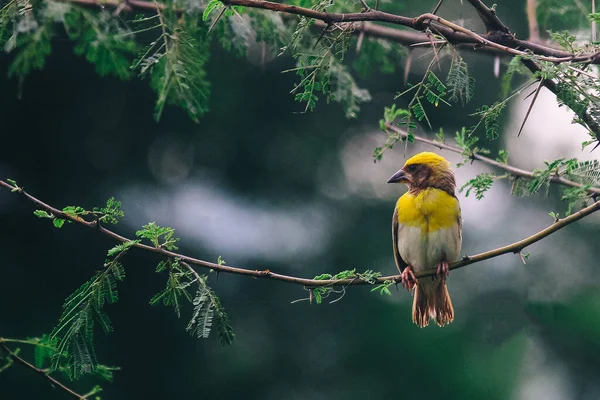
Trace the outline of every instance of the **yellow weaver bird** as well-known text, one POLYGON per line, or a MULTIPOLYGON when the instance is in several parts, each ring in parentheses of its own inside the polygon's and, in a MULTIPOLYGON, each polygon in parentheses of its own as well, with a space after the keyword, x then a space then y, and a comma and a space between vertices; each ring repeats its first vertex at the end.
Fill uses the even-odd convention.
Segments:
POLYGON ((408 191, 398 199, 393 215, 392 230, 394 258, 402 277, 402 284, 409 290, 415 289, 412 312, 412 321, 420 327, 426 327, 432 317, 440 327, 454 321, 454 311, 446 284, 446 278, 449 274, 448 263, 454 261, 459 257, 462 240, 462 226, 460 205, 455 193, 455 178, 449 162, 444 158, 432 152, 422 152, 408 159, 403 167, 389 179, 387 183, 405 183, 408 187, 408 191), (415 279, 414 271, 423 271, 437 266, 437 276, 415 279))

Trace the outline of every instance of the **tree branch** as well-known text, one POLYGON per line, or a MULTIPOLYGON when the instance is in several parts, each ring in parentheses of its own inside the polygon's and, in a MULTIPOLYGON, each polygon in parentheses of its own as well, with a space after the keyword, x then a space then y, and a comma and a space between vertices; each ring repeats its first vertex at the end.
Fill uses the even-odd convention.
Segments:
MULTIPOLYGON (((516 39, 502 23, 493 11, 479 1, 469 0, 477 10, 487 26, 493 26, 497 28, 487 34, 477 34, 431 13, 426 13, 414 18, 408 17, 371 9, 367 12, 347 13, 335 13, 321 12, 308 8, 292 5, 261 0, 223 0, 223 4, 230 6, 237 6, 260 9, 302 16, 329 24, 334 23, 346 23, 370 21, 377 22, 383 22, 407 27, 420 32, 427 28, 431 21, 437 22, 436 31, 454 45, 477 45, 473 50, 490 49, 495 53, 519 55, 536 55, 547 61, 558 63, 567 62, 588 62, 594 64, 600 63, 600 53, 594 53, 574 55, 566 51, 556 49, 529 41, 516 39)), ((371 34, 376 37, 382 37, 409 45, 423 42, 429 40, 424 33, 416 36, 406 31, 387 29, 379 29, 384 27, 373 25, 362 28, 366 34, 371 34)), ((59 0, 61 1, 89 6, 118 7, 123 4, 118 0, 59 0)), ((140 0, 128 0, 129 6, 141 10, 162 10, 168 7, 166 4, 140 0)), ((359 26, 355 30, 362 31, 359 26)))
MULTIPOLYGON (((498 30, 504 32, 509 32, 508 27, 501 22, 497 17, 494 10, 488 8, 479 0, 468 0, 477 10, 482 20, 486 25, 490 24, 495 25, 498 30)), ((600 145, 600 124, 586 111, 579 116, 586 124, 588 128, 593 134, 600 145)), ((540 72, 541 68, 539 66, 534 60, 527 58, 523 58, 522 62, 533 74, 540 72)), ((543 83, 545 87, 555 94, 559 99, 561 98, 556 83, 550 79, 545 79, 543 83)), ((565 61, 592 63, 597 63, 600 52, 595 52, 587 61, 576 57, 565 61)), ((546 61, 559 62, 563 61, 553 61, 545 57, 539 57, 539 59, 546 61)), ((560 59, 564 57, 559 56, 555 59, 560 59)), ((529 16, 529 20, 533 17, 529 16)))
MULTIPOLYGON (((222 0, 223 4, 268 10, 307 17, 319 21, 326 26, 333 23, 348 23, 370 21, 385 22, 410 28, 419 32, 403 31, 365 23, 355 27, 356 31, 375 37, 382 37, 408 45, 412 45, 429 41, 429 37, 423 32, 435 21, 435 31, 455 46, 466 46, 472 50, 482 50, 494 53, 524 56, 522 62, 533 73, 539 72, 540 68, 534 60, 530 59, 532 55, 541 60, 555 63, 572 62, 582 62, 588 64, 600 64, 600 52, 574 55, 566 51, 555 49, 530 41, 517 39, 497 16, 495 10, 488 7, 480 0, 468 0, 478 13, 488 30, 488 34, 478 34, 431 13, 423 14, 415 18, 411 18, 371 9, 358 13, 330 13, 297 6, 261 0, 222 0)), ((138 0, 127 0, 128 6, 144 10, 165 10, 167 4, 138 0)), ((88 6, 119 7, 123 4, 118 0, 104 0, 100 3, 96 0, 59 0, 88 6)), ((580 115, 581 119, 600 143, 600 125, 587 111, 580 115)), ((543 85, 560 98, 556 83, 546 78, 543 85)))
POLYGON ((529 31, 529 40, 534 42, 538 42, 541 40, 539 32, 539 28, 537 20, 537 0, 527 0, 527 16, 529 31))
MULTIPOLYGON (((525 170, 499 162, 488 157, 476 153, 470 156, 472 159, 480 161, 503 170, 516 177, 531 179, 536 176, 533 172, 525 170)), ((444 143, 437 142, 420 136, 414 135, 414 140, 423 143, 445 150, 460 154, 463 154, 463 150, 457 147, 451 146, 444 143)), ((569 180, 557 175, 552 175, 549 180, 553 183, 576 188, 584 188, 585 185, 569 180)), ((400 135, 405 140, 407 137, 407 132, 387 122, 386 128, 400 135)), ((600 188, 594 187, 589 187, 586 191, 593 195, 600 195, 600 188)))
POLYGON ((57 380, 49 374, 46 370, 38 368, 32 364, 28 362, 19 356, 4 344, 2 338, 0 338, 0 349, 11 359, 16 363, 21 365, 31 370, 40 375, 46 379, 50 381, 51 384, 57 387, 63 391, 67 393, 72 397, 82 400, 86 400, 88 396, 81 395, 77 393, 57 380))
POLYGON ((485 5, 482 1, 478 0, 468 0, 471 5, 475 8, 478 14, 484 23, 488 31, 498 31, 506 33, 510 33, 508 27, 498 18, 496 14, 495 9, 491 9, 485 5))
MULTIPOLYGON (((368 282, 361 279, 321 280, 310 279, 274 273, 268 270, 252 270, 217 264, 169 251, 161 247, 154 247, 139 243, 134 243, 132 247, 174 258, 178 258, 183 262, 221 272, 253 277, 281 281, 301 285, 308 287, 366 285, 373 285, 372 281, 368 282)), ((595 212, 600 210, 600 200, 591 205, 567 217, 558 220, 545 229, 529 237, 506 246, 472 256, 465 256, 462 260, 449 264, 449 269, 453 270, 509 253, 519 254, 522 250, 570 224, 595 212)), ((87 221, 79 217, 67 214, 45 203, 26 192, 21 188, 0 180, 0 186, 22 195, 39 207, 59 218, 63 218, 96 230, 120 242, 131 242, 131 240, 116 233, 102 226, 96 221, 87 221)), ((383 283, 387 281, 401 282, 401 275, 393 275, 377 278, 375 283, 383 283)), ((435 267, 415 274, 417 278, 436 275, 437 271, 435 267)))

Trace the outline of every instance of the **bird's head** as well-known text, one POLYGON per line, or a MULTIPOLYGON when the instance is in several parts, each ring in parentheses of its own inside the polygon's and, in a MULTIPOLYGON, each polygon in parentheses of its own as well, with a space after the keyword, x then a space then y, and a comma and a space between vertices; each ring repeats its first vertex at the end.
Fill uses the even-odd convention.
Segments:
POLYGON ((387 183, 405 183, 408 187, 410 191, 419 191, 428 188, 437 188, 445 191, 453 195, 455 190, 455 179, 450 162, 437 154, 430 152, 421 152, 408 159, 402 168, 398 171, 389 179, 387 183))

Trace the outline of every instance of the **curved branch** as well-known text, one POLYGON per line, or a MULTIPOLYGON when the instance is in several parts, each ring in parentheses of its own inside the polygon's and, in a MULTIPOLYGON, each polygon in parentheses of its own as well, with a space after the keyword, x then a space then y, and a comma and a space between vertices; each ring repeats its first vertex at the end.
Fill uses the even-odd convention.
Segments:
MULTIPOLYGON (((488 157, 476 153, 470 156, 472 159, 480 161, 503 170, 516 177, 520 177, 528 179, 535 178, 535 173, 502 163, 488 157)), ((463 154, 463 150, 457 147, 451 146, 444 143, 437 142, 423 137, 414 135, 414 140, 423 143, 445 150, 460 154, 463 154)), ((549 180, 553 183, 576 188, 584 188, 585 185, 569 180, 557 175, 552 175, 549 180)), ((386 128, 400 135, 404 141, 407 137, 407 132, 387 122, 386 128)), ((600 188, 595 187, 591 187, 586 189, 587 192, 593 195, 600 195, 600 188)))
POLYGON ((8 348, 3 342, 2 338, 0 338, 0 349, 6 353, 7 357, 11 359, 16 363, 21 365, 31 370, 40 375, 51 382, 51 384, 57 387, 67 393, 72 397, 82 400, 86 400, 88 396, 80 395, 51 376, 49 374, 46 370, 38 368, 32 364, 22 358, 8 348))
MULTIPOLYGON (((133 247, 171 257, 178 258, 187 263, 221 272, 280 281, 302 285, 306 287, 368 285, 375 283, 383 283, 387 281, 401 282, 401 275, 395 275, 380 277, 373 281, 368 282, 361 279, 326 280, 317 280, 274 273, 269 270, 252 270, 217 264, 170 251, 160 247, 153 247, 136 242, 133 247)), ((578 220, 599 210, 600 210, 600 200, 591 205, 567 217, 560 219, 545 229, 533 235, 522 240, 503 247, 492 250, 472 256, 465 256, 462 260, 449 264, 449 269, 453 270, 509 253, 518 254, 525 248, 539 241, 553 233, 578 220)), ((120 242, 130 242, 131 240, 104 227, 96 221, 87 221, 79 217, 72 216, 45 203, 26 192, 20 187, 12 185, 0 179, 0 186, 23 195, 35 204, 56 217, 66 219, 94 229, 120 242)), ((436 275, 435 267, 427 270, 415 273, 417 278, 436 275)))
POLYGON ((262 0, 222 0, 223 4, 230 6, 240 6, 248 8, 255 8, 298 15, 313 19, 322 21, 328 24, 337 23, 368 21, 384 22, 407 27, 421 32, 426 29, 429 21, 437 21, 436 30, 452 44, 474 44, 493 47, 500 51, 516 55, 529 56, 533 54, 522 50, 517 50, 517 47, 523 48, 532 52, 542 60, 556 63, 569 62, 577 62, 600 63, 600 52, 578 55, 553 49, 524 40, 516 40, 505 25, 497 17, 494 11, 488 8, 479 0, 470 0, 488 27, 493 26, 494 30, 489 35, 480 35, 431 13, 426 13, 414 18, 407 17, 371 9, 365 12, 353 13, 331 13, 318 11, 308 8, 262 0), (550 54, 546 54, 548 50, 550 54))
MULTIPOLYGON (((469 0, 477 11, 489 30, 488 34, 478 34, 430 13, 423 14, 414 18, 394 14, 371 9, 365 12, 349 13, 329 13, 298 6, 262 0, 222 0, 223 4, 230 6, 237 6, 260 9, 302 16, 329 24, 334 23, 365 22, 365 21, 382 22, 403 26, 422 32, 428 25, 430 21, 437 21, 436 30, 454 45, 477 45, 473 50, 478 50, 491 48, 496 53, 519 55, 535 55, 546 61, 558 63, 567 62, 588 62, 594 64, 600 63, 600 53, 595 53, 575 55, 565 51, 552 48, 530 41, 517 39, 511 34, 506 26, 499 20, 494 11, 490 9, 479 0, 469 0)), ((414 44, 429 40, 425 34, 417 38, 409 32, 398 30, 383 30, 378 26, 362 28, 368 33, 372 33, 376 37, 383 37, 405 44, 414 44)), ((122 7, 123 2, 118 0, 58 0, 60 1, 90 6, 115 7, 122 7)), ((127 7, 143 10, 162 10, 169 7, 165 4, 141 0, 127 0, 127 7)))

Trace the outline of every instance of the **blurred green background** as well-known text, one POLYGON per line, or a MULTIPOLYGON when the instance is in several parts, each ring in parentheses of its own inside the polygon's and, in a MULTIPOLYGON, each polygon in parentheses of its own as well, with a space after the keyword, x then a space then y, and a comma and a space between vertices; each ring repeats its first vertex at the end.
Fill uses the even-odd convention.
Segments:
MULTIPOLYGON (((152 120, 154 94, 145 81, 124 82, 97 76, 93 67, 74 55, 68 40, 56 40, 45 70, 31 75, 20 90, 17 81, 6 79, 9 57, 0 53, 1 178, 13 178, 32 194, 54 206, 80 205, 91 209, 113 196, 122 201, 126 218, 115 230, 128 237, 150 220, 175 228, 181 239, 180 252, 213 262, 220 255, 231 265, 305 277, 351 269, 396 273, 391 248, 390 221, 395 200, 405 188, 384 184, 410 154, 431 148, 415 145, 386 152, 383 161, 374 165, 370 152, 386 138, 376 129, 384 109, 403 86, 403 65, 393 74, 372 73, 358 82, 373 95, 356 120, 348 121, 339 105, 320 102, 315 113, 303 114, 289 93, 295 76, 278 73, 294 64, 286 57, 263 64, 236 58, 214 46, 207 72, 212 82, 210 112, 194 125, 183 111, 169 106, 159 124, 152 120)), ((383 297, 366 287, 350 288, 340 302, 317 305, 294 301, 308 296, 300 286, 222 274, 209 280, 228 311, 237 339, 231 347, 221 347, 214 337, 199 341, 185 333, 186 318, 177 319, 171 309, 150 306, 147 301, 163 287, 166 276, 153 273, 159 258, 134 250, 123 260, 128 277, 120 286, 120 302, 106 308, 116 330, 109 335, 96 333, 97 352, 101 363, 122 367, 112 384, 104 384, 103 398, 314 399, 417 398, 426 399, 599 399, 600 296, 597 266, 599 219, 595 214, 531 247, 527 266, 516 256, 504 256, 452 272, 448 282, 457 318, 449 327, 418 329, 410 320, 411 295, 402 290, 383 297)), ((33 205, 3 189, 0 193, 0 336, 20 338, 51 332, 65 298, 102 266, 106 250, 115 244, 94 231, 67 224, 60 230, 33 216, 33 205)), ((548 197, 511 198, 509 184, 500 181, 481 201, 460 194, 464 220, 463 254, 479 253, 528 236, 552 222, 547 212, 566 210, 553 189, 548 197)), ((556 106, 553 96, 543 93, 519 140, 515 137, 528 103, 518 99, 504 117, 504 136, 487 147, 510 149, 510 163, 527 168, 541 167, 544 160, 564 156, 591 157, 577 152, 585 135, 571 124, 568 112, 556 106)), ((500 81, 494 77, 491 57, 465 54, 478 85, 474 104, 437 109, 433 123, 452 136, 459 127, 475 122, 467 114, 498 99, 500 81)), ((1 399, 61 399, 66 397, 26 369, 15 366, 0 374, 1 399)), ((527 32, 523 2, 498 2, 504 20, 516 33, 527 32)), ((445 6, 444 14, 481 30, 480 24, 471 10, 457 3, 445 6)), ((456 171, 459 186, 487 167, 473 163, 456 171)), ((408 2, 405 15, 416 15, 432 8, 435 2, 408 2)), ((421 50, 409 80, 416 81, 430 55, 421 50)), ((96 381, 86 378, 71 385, 82 392, 96 381)), ((441 153, 456 163, 456 155, 441 153)))

